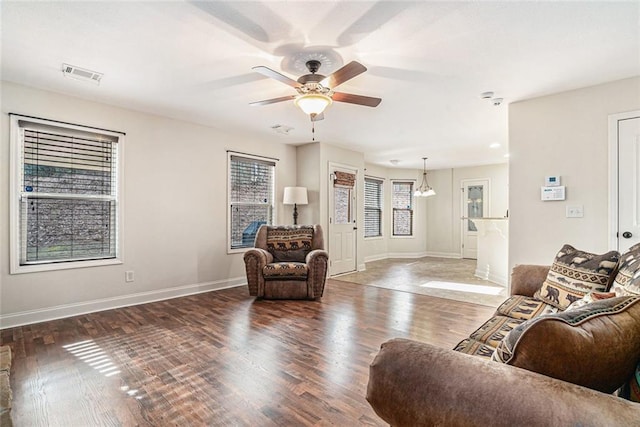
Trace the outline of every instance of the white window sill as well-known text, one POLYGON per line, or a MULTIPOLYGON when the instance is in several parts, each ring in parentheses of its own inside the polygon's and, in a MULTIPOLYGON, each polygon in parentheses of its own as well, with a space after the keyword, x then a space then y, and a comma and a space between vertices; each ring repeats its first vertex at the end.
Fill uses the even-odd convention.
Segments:
POLYGON ((365 235, 364 239, 368 241, 369 240, 383 240, 384 238, 384 236, 376 236, 366 237, 365 235))
POLYGON ((31 273, 53 271, 60 270, 84 268, 94 267, 123 264, 122 260, 118 258, 112 258, 112 259, 80 261, 61 262, 41 264, 23 265, 12 266, 11 274, 16 274, 31 273))

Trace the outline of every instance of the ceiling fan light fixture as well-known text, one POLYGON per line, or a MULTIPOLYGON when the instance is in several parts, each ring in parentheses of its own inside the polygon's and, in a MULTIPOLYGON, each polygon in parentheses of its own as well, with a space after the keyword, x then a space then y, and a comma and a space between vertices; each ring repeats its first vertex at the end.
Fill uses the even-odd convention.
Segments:
POLYGON ((426 167, 426 163, 427 157, 424 157, 423 160, 424 164, 423 171, 422 181, 419 187, 414 191, 414 197, 426 197, 435 196, 436 194, 435 190, 428 184, 426 167))
POLYGON ((333 101, 329 96, 323 94, 317 93, 308 93, 299 96, 294 100, 295 105, 299 107, 305 114, 310 115, 315 114, 319 114, 323 112, 327 106, 331 105, 333 101))

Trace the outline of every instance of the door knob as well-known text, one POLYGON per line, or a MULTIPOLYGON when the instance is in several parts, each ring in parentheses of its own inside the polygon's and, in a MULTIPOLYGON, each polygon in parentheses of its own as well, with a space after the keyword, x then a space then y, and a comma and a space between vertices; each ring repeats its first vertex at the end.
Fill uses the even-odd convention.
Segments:
POLYGON ((622 236, 627 239, 631 238, 632 237, 632 233, 628 231, 624 232, 623 232, 622 236))

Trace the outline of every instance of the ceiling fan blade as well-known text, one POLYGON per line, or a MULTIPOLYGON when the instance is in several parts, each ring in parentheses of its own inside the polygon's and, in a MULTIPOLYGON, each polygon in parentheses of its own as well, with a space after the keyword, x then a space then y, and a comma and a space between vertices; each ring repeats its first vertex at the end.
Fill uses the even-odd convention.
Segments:
POLYGON ((381 98, 370 97, 366 96, 352 94, 339 92, 335 92, 332 96, 333 101, 349 103, 371 107, 375 107, 379 105, 382 100, 381 98))
POLYGON ((257 66, 252 68, 255 71, 267 77, 269 77, 279 81, 295 88, 301 87, 301 84, 294 80, 284 75, 265 66, 257 66))
POLYGON ((332 89, 347 81, 360 74, 366 71, 368 69, 361 64, 355 61, 352 61, 325 78, 320 82, 323 86, 328 87, 332 89))
POLYGON ((324 114, 323 112, 315 115, 310 115, 310 117, 312 122, 316 122, 322 120, 324 120, 324 114))
POLYGON ((271 104, 290 100, 294 99, 297 96, 293 95, 288 95, 290 96, 287 96, 276 98, 265 100, 250 103, 249 105, 252 106, 259 106, 271 104))

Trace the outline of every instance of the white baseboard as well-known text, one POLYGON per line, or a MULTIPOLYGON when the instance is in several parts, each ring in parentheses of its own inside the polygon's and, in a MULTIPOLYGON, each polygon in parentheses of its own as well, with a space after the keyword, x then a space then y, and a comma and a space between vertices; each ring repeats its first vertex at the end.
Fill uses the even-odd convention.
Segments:
POLYGON ((501 275, 498 275, 494 273, 487 271, 489 269, 476 269, 474 275, 478 278, 503 286, 507 287, 507 278, 501 275))
POLYGON ((393 252, 389 253, 385 253, 369 256, 364 259, 365 263, 387 259, 416 258, 431 257, 446 258, 457 259, 461 259, 461 255, 458 253, 434 252, 415 252, 411 253, 399 252, 394 253, 393 252))
POLYGON ((377 261, 385 259, 389 258, 388 257, 387 253, 382 253, 384 254, 380 254, 369 256, 364 258, 364 261, 365 263, 370 262, 377 261))
MULTIPOLYGON (((357 271, 364 271, 366 270, 366 266, 363 262, 363 264, 358 265, 357 271)), ((365 262, 367 262, 366 260, 365 262)))
POLYGON ((0 315, 0 329, 4 329, 85 314, 95 312, 153 302, 229 288, 246 285, 246 277, 235 278, 201 283, 157 290, 101 299, 26 311, 4 315, 0 315))
POLYGON ((441 258, 458 259, 462 259, 462 257, 460 253, 439 252, 427 252, 426 256, 433 257, 441 258))
POLYGON ((423 252, 407 253, 401 252, 399 253, 388 253, 387 259, 388 258, 392 259, 409 258, 422 258, 427 256, 427 252, 423 252))

